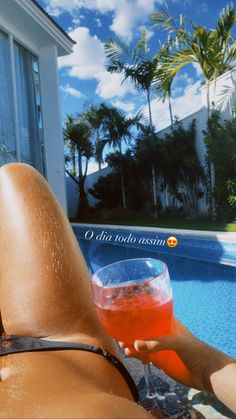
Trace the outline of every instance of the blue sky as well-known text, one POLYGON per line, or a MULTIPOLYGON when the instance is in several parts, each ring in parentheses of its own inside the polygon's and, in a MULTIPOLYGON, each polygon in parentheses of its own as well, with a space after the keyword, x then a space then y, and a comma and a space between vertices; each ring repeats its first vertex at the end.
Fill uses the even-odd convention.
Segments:
MULTIPOLYGON (((147 114, 146 100, 144 95, 137 94, 131 82, 127 81, 121 85, 122 75, 107 73, 106 68, 106 60, 103 45, 109 38, 122 37, 128 42, 136 43, 143 29, 147 29, 150 39, 151 53, 157 51, 165 35, 158 29, 154 27, 149 17, 152 12, 159 11, 163 4, 163 0, 156 1, 152 0, 37 0, 47 11, 77 43, 72 54, 65 57, 61 57, 58 62, 62 109, 63 119, 68 114, 72 114, 83 111, 87 104, 98 104, 102 102, 121 108, 130 116, 141 110, 147 114)), ((190 65, 183 69, 174 82, 172 97, 173 114, 181 118, 196 111, 201 105, 200 85, 202 80, 202 76, 198 67, 190 65)), ((228 2, 221 0, 166 0, 171 14, 177 17, 181 13, 195 22, 210 28, 215 26, 220 11, 228 2)), ((170 122, 169 117, 168 104, 156 99, 152 101, 153 118, 157 131, 167 126, 170 122)))

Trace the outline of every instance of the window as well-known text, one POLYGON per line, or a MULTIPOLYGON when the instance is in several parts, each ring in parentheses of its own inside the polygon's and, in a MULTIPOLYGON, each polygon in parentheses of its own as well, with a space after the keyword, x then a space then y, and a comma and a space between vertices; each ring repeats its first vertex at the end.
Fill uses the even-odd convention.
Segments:
POLYGON ((16 145, 15 120, 14 110, 13 93, 13 87, 11 65, 9 42, 8 36, 0 30, 0 165, 3 165, 5 163, 17 160, 16 145))
POLYGON ((3 90, 2 103, 0 101, 0 134, 1 154, 0 165, 11 161, 18 161, 30 164, 42 173, 44 172, 43 145, 41 105, 40 87, 38 63, 38 59, 28 50, 16 41, 11 42, 10 37, 1 31, 0 44, 0 56, 1 60, 0 67, 0 94, 3 90))

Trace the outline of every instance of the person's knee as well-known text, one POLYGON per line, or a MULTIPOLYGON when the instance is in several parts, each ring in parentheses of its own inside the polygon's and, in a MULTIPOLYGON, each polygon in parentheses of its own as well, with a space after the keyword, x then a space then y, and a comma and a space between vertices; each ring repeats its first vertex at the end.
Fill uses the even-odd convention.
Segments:
POLYGON ((27 164, 23 163, 13 162, 15 163, 8 163, 0 167, 0 176, 6 175, 10 176, 13 175, 17 175, 27 173, 33 174, 34 173, 39 173, 33 167, 27 164))
POLYGON ((0 167, 0 179, 1 187, 8 187, 9 181, 11 185, 12 184, 17 185, 23 190, 27 185, 33 186, 31 185, 40 184, 43 179, 42 175, 33 167, 27 164, 23 163, 9 163, 0 167))

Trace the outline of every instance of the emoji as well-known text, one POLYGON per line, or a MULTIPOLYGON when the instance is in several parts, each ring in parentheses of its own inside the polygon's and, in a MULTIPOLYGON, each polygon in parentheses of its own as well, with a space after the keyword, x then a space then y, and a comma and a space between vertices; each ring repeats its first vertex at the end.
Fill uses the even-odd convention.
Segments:
POLYGON ((171 236, 171 238, 170 236, 167 240, 167 245, 171 248, 173 248, 177 246, 178 245, 178 241, 176 237, 171 236))
POLYGON ((4 332, 3 332, 1 336, 3 340, 4 339, 7 340, 8 339, 12 336, 11 335, 4 332))
POLYGON ((10 347, 11 346, 11 342, 6 340, 4 340, 1 345, 3 347, 10 347))

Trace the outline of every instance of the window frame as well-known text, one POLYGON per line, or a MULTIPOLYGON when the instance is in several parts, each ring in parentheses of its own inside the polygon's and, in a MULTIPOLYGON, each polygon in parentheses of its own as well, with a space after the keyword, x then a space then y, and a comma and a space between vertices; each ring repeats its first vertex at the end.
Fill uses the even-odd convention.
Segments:
MULTIPOLYGON (((14 53, 14 41, 20 45, 32 54, 36 58, 38 62, 39 76, 39 87, 41 107, 41 117, 42 121, 41 136, 39 132, 40 149, 42 154, 42 167, 43 175, 46 175, 45 164, 45 155, 44 132, 44 128, 42 108, 42 95, 40 75, 40 58, 39 53, 32 48, 27 45, 21 40, 2 25, 0 23, 0 29, 4 34, 8 36, 9 49, 11 73, 12 86, 14 121, 16 151, 16 159, 18 163, 22 161, 21 157, 20 134, 20 130, 18 114, 17 92, 16 83, 16 73, 14 53)), ((37 113, 35 118, 38 118, 37 113)))

